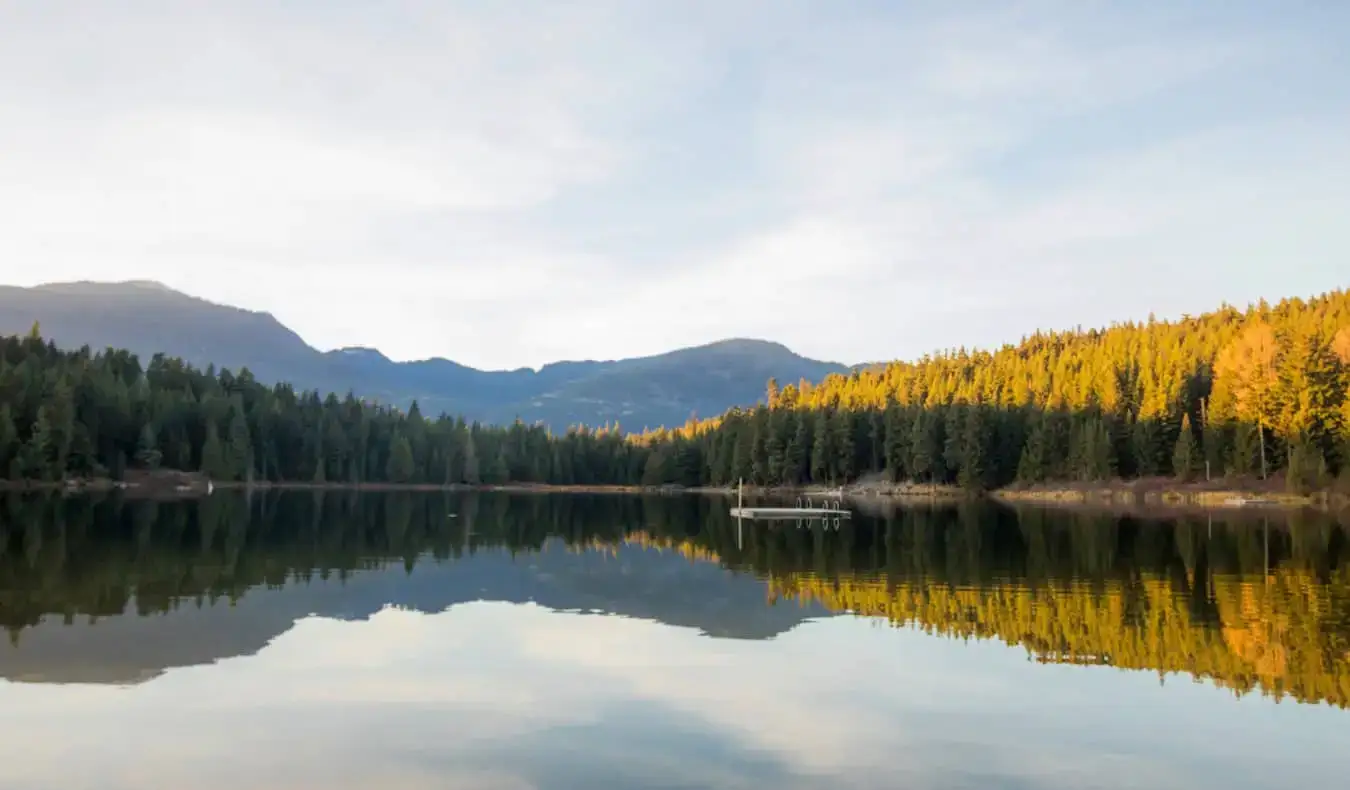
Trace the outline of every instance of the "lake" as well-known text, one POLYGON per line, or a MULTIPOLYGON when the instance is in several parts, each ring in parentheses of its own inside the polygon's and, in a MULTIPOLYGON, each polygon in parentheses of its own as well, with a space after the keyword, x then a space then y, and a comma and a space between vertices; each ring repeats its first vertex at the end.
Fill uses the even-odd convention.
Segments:
POLYGON ((1151 520, 980 505, 868 510, 835 526, 734 522, 725 499, 698 497, 298 493, 165 503, 0 498, 0 619, 9 634, 0 651, 0 788, 219 788, 603 788, 1330 788, 1343 785, 1350 763, 1350 548, 1345 529, 1317 516, 1223 516, 1151 520))

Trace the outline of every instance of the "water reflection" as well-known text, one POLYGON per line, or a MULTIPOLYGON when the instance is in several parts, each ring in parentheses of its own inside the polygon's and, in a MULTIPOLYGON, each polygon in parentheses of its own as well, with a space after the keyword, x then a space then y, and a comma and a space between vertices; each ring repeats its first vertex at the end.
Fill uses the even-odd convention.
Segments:
POLYGON ((1329 781, 1344 770, 1350 678, 1350 568, 1345 531, 1326 521, 1148 521, 976 507, 904 510, 860 517, 834 531, 756 526, 739 532, 720 501, 690 498, 302 494, 168 504, 7 499, 0 513, 0 614, 11 644, 0 648, 1 787, 223 787, 886 787, 1265 787, 1329 781))
POLYGON ((256 650, 305 613, 362 619, 388 604, 430 612, 472 600, 537 601, 557 610, 593 610, 690 626, 719 637, 764 638, 783 633, 808 618, 853 611, 949 636, 992 638, 1024 646, 1041 661, 1099 664, 1201 676, 1233 689, 1350 705, 1350 568, 1345 531, 1328 520, 1156 521, 984 507, 905 509, 857 519, 836 531, 760 525, 740 531, 717 499, 684 498, 353 495, 345 493, 213 498, 199 504, 8 498, 4 502, 0 539, 0 616, 13 646, 0 662, 6 676, 58 680, 65 652, 87 665, 69 679, 97 679, 101 655, 88 642, 93 633, 122 640, 125 651, 162 652, 164 659, 107 675, 110 681, 256 650), (99 629, 60 629, 75 622, 100 622, 99 629), (661 552, 674 551, 691 562, 668 562, 661 552), (799 606, 764 605, 788 598, 799 606), (420 562, 429 572, 409 575, 420 562))

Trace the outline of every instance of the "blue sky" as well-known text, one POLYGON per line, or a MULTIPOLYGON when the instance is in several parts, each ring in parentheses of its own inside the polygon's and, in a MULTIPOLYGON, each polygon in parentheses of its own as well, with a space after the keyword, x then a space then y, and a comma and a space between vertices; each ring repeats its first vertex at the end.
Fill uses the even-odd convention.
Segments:
POLYGON ((272 312, 316 346, 372 345, 399 359, 442 356, 489 368, 650 353, 736 335, 776 339, 809 356, 848 362, 917 356, 939 347, 1008 343, 1031 331, 1187 312, 1350 285, 1350 53, 1350 5, 1336 2, 829 2, 573 2, 216 3, 0 3, 0 283, 25 284, 74 279, 155 279, 205 298, 272 312))

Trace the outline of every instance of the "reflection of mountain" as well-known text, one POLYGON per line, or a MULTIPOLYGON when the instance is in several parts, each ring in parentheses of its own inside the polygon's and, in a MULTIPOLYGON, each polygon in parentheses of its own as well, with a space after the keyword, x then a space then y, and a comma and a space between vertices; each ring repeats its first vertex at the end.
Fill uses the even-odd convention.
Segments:
POLYGON ((0 620, 18 647, 0 650, 0 672, 9 677, 132 681, 167 668, 252 653, 306 614, 363 619, 388 604, 430 612, 472 600, 533 601, 554 609, 598 611, 699 629, 716 637, 767 638, 812 616, 851 611, 950 637, 995 639, 1025 648, 1040 661, 1096 664, 1205 678, 1228 688, 1350 707, 1350 550, 1345 531, 1329 523, 1292 521, 1267 531, 1250 524, 1162 521, 981 508, 908 509, 876 517, 860 513, 837 532, 759 525, 739 535, 722 501, 693 497, 342 495, 212 496, 201 503, 141 504, 0 500, 0 620))
POLYGON ((511 555, 506 548, 485 548, 451 562, 419 561, 409 573, 401 562, 354 572, 345 581, 316 579, 251 590, 235 603, 188 604, 143 618, 129 612, 87 624, 76 621, 69 625, 49 616, 36 626, 24 630, 18 645, 0 648, 0 677, 31 682, 133 683, 152 678, 168 668, 206 663, 255 652, 307 614, 342 619, 364 619, 388 605, 434 613, 456 604, 479 600, 536 603, 555 610, 592 611, 692 628, 719 638, 765 639, 789 630, 810 616, 829 614, 823 607, 766 606, 766 583, 710 564, 693 564, 681 556, 638 545, 623 545, 610 549, 569 550, 557 540, 548 542, 542 552, 511 555))

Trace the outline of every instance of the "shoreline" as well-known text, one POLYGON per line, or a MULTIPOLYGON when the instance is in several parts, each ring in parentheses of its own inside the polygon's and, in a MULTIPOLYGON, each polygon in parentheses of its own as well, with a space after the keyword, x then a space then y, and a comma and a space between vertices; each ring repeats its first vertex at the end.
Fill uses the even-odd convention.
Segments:
MULTIPOLYGON (((873 504, 955 502, 985 499, 1004 505, 1126 512, 1286 511, 1304 509, 1333 512, 1350 507, 1350 496, 1327 489, 1308 495, 1288 494, 1265 481, 1265 485, 1186 483, 1157 479, 1090 483, 1041 484, 974 492, 950 485, 866 481, 842 486, 745 486, 744 493, 758 497, 820 499, 873 504)), ((211 481, 194 473, 164 471, 124 481, 103 478, 56 481, 0 480, 0 492, 43 492, 70 495, 116 492, 137 499, 189 499, 207 496, 213 491, 328 491, 550 494, 659 495, 697 494, 735 497, 737 487, 519 483, 487 484, 390 483, 386 482, 211 481)))

